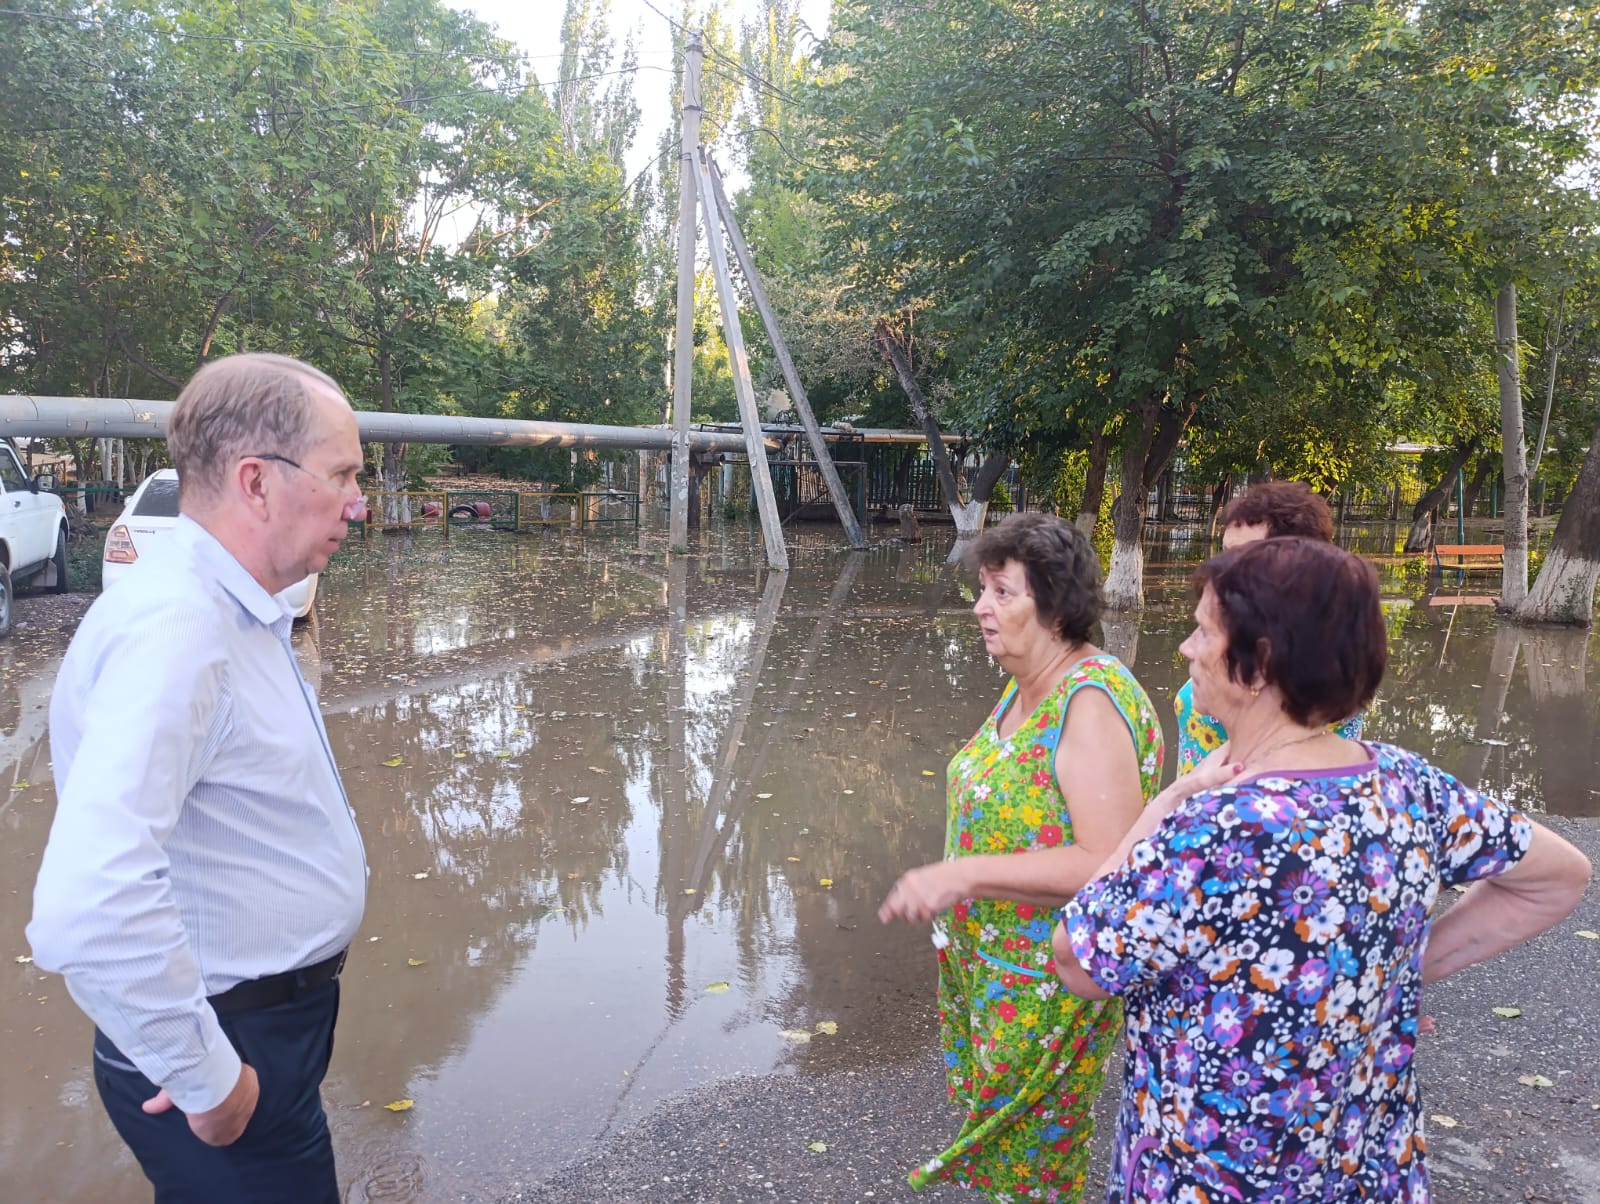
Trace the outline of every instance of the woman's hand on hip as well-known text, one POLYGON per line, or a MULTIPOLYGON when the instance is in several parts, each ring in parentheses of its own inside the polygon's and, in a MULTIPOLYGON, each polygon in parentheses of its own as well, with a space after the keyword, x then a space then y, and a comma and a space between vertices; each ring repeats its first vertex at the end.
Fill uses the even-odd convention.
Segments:
POLYGON ((898 879, 878 910, 880 921, 887 923, 898 920, 910 923, 924 923, 971 895, 960 860, 927 864, 908 871, 898 879))

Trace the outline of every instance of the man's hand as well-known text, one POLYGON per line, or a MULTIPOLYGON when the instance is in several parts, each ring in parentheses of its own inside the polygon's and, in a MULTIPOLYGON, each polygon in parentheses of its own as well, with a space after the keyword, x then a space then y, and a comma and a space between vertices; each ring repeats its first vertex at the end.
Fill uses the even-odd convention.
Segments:
MULTIPOLYGON (((237 1081, 224 1101, 212 1109, 186 1116, 191 1130, 205 1144, 218 1147, 230 1145, 241 1136, 256 1108, 259 1096, 259 1085, 256 1073, 250 1065, 243 1064, 237 1081)), ((141 1104, 144 1113, 154 1115, 165 1112, 174 1107, 174 1102, 163 1088, 157 1095, 141 1104)))

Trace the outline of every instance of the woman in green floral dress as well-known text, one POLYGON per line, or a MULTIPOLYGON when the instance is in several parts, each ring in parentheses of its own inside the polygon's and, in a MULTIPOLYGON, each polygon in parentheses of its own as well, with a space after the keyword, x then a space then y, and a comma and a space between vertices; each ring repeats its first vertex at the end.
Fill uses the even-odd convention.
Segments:
POLYGON ((1084 1003, 1061 991, 1052 960, 1053 911, 1070 899, 1121 840, 1159 784, 1164 746, 1155 709, 1126 667, 1088 642, 1101 608, 1098 561, 1083 534, 1051 515, 1015 514, 975 541, 966 558, 978 568, 982 591, 974 609, 988 651, 1012 677, 993 712, 949 766, 945 860, 911 870, 899 879, 879 912, 884 921, 932 922, 939 951, 939 1009, 950 1097, 967 1111, 954 1143, 909 1176, 913 1188, 946 1180, 978 1189, 995 1201, 1079 1201, 1088 1164, 1092 1108, 1121 1019, 1116 1002, 1084 1003))

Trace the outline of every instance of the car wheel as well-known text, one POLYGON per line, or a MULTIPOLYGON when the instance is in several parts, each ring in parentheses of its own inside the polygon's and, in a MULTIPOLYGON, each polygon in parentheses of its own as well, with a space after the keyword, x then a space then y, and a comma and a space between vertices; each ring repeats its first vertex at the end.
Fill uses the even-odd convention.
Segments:
POLYGON ((54 593, 63 594, 68 592, 69 588, 67 576, 68 569, 67 552, 67 538, 65 529, 58 531, 54 561, 55 574, 54 593))
POLYGON ((12 631, 13 589, 9 569, 5 565, 0 565, 0 637, 8 636, 12 631))

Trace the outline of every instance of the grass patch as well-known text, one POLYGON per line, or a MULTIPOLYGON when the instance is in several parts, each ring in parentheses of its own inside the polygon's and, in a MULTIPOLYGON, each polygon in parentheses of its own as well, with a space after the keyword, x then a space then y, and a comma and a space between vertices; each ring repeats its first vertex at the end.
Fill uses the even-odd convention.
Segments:
POLYGON ((67 550, 68 568, 67 576, 70 592, 85 593, 99 593, 102 587, 102 568, 103 550, 109 527, 96 526, 89 531, 69 542, 67 550))

